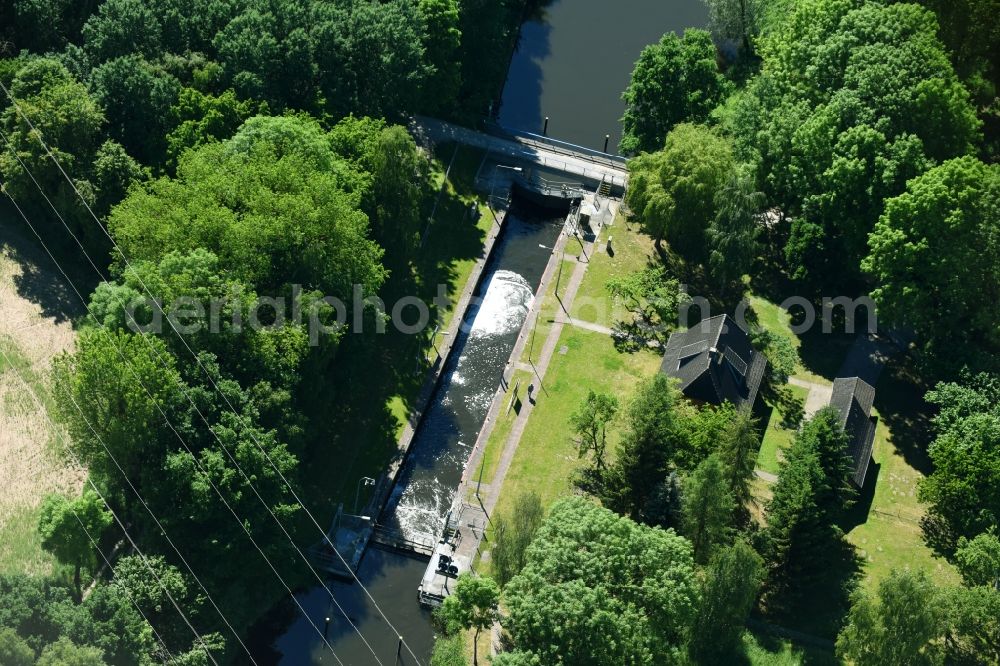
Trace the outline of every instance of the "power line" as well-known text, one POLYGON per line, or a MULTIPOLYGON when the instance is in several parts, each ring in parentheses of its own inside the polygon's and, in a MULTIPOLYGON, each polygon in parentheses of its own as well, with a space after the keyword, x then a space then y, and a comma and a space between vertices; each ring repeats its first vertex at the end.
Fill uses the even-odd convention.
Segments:
MULTIPOLYGON (((98 218, 54 155, 36 128, 4 84, 0 80, 0 86, 11 101, 16 111, 26 122, 40 144, 45 150, 47 155, 57 167, 65 179, 80 199, 86 209, 97 225, 109 240, 126 265, 136 276, 143 289, 160 311, 164 315, 162 308, 141 277, 133 268, 118 244, 98 218)), ((283 473, 260 443, 252 429, 247 426, 243 418, 236 410, 227 396, 220 390, 211 374, 204 366, 200 358, 194 352, 168 317, 167 321, 189 353, 204 373, 214 389, 223 399, 236 419, 243 424, 244 428, 261 452, 289 490, 296 501, 303 509, 310 520, 322 536, 326 539, 326 532, 320 525, 283 473)), ((395 635, 399 637, 405 647, 417 664, 421 663, 412 649, 392 623, 350 566, 337 549, 333 550, 353 579, 362 589, 370 602, 395 635)), ((93 267, 96 269, 88 254, 88 259, 93 267)), ((70 231, 77 243, 82 245, 70 231)), ((64 226, 68 227, 63 220, 64 226)))
MULTIPOLYGON (((238 462, 221 440, 185 389, 183 392, 208 429, 251 488, 258 499, 282 530, 291 544, 303 559, 318 581, 329 593, 331 600, 348 622, 354 631, 358 633, 378 663, 382 663, 368 641, 356 626, 349 616, 324 583, 322 579, 311 565, 306 557, 281 522, 263 499, 238 462)), ((247 534, 253 544, 292 597, 310 623, 336 658, 340 661, 326 637, 325 632, 320 632, 319 627, 312 620, 295 597, 291 589, 281 576, 260 547, 253 538, 249 531, 204 469, 200 461, 169 421, 166 415, 157 403, 157 408, 164 420, 190 455, 195 463, 223 502, 247 534)), ((27 167, 15 152, 15 157, 22 167, 28 174, 42 195, 70 234, 81 248, 91 265, 100 277, 100 273, 82 244, 66 223, 59 212, 45 193, 27 167)), ((52 254, 46 247, 46 251, 69 282, 89 313, 89 306, 69 277, 52 254)), ((142 382, 128 363, 121 349, 115 345, 117 350, 137 381, 142 385, 147 394, 153 399, 148 389, 142 382)), ((145 335, 140 335, 146 343, 165 367, 165 363, 159 353, 148 341, 145 335)), ((44 242, 25 215, 19 210, 29 226, 42 243, 44 248, 44 242)), ((132 318, 124 304, 119 299, 119 304, 130 318, 132 318)), ((4 133, 0 132, 4 139, 13 151, 11 143, 4 133)), ((233 415, 239 417, 234 411, 233 415)), ((133 318, 133 324, 137 324, 133 318)))
MULTIPOLYGON (((218 666, 216 661, 205 644, 203 639, 184 613, 160 577, 149 563, 148 559, 132 538, 125 526, 117 514, 88 475, 87 480, 91 487, 107 508, 129 542, 143 561, 149 571, 153 575, 181 617, 193 633, 208 657, 218 666)), ((10 364, 10 357, 0 347, 0 354, 2 354, 30 395, 38 408, 49 422, 51 427, 56 427, 35 392, 23 377, 17 367, 10 364)), ((95 540, 75 509, 70 505, 71 510, 93 546, 111 570, 115 576, 114 568, 100 549, 95 540)), ((169 650, 156 628, 150 622, 131 594, 126 591, 138 611, 150 626, 164 650, 169 657, 169 650)), ((72 456, 79 467, 81 462, 63 436, 59 435, 67 451, 72 456)))
MULTIPOLYGON (((70 393, 70 399, 74 406, 86 423, 88 427, 103 447, 111 460, 122 475, 126 483, 149 514, 166 540, 181 560, 226 625, 243 647, 250 654, 239 635, 232 626, 225 615, 216 604, 214 599, 175 544, 133 484, 124 470, 94 427, 84 414, 82 409, 70 393)), ((29 227, 39 240, 43 248, 69 283, 79 297, 79 292, 58 263, 39 234, 13 198, 9 198, 29 227)), ((120 355, 130 370, 132 369, 125 359, 123 353, 118 349, 120 355)), ((74 455, 74 458, 79 466, 83 467, 78 457, 74 455)), ((145 385, 136 377, 144 389, 145 385)), ((106 329, 100 328, 103 332, 107 333, 106 329)))

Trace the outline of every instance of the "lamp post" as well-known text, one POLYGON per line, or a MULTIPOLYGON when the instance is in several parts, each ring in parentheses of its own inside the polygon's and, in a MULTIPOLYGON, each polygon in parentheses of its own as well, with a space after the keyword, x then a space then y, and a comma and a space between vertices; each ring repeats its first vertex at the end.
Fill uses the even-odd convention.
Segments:
POLYGON ((523 172, 523 168, 505 165, 495 164, 493 177, 491 181, 490 204, 491 211, 493 209, 492 202, 494 197, 494 193, 496 182, 496 171, 500 169, 507 169, 519 173, 523 172))
MULTIPOLYGON (((565 246, 564 246, 561 257, 559 258, 559 262, 557 272, 557 281, 555 293, 558 300, 559 298, 558 290, 560 285, 562 265, 565 260, 565 246)), ((542 244, 538 244, 540 248, 548 250, 555 251, 555 247, 550 247, 542 244)))
POLYGON ((365 486, 375 486, 375 480, 370 477, 364 476, 360 478, 356 487, 356 493, 354 505, 354 514, 357 515, 358 509, 358 504, 360 492, 361 487, 363 482, 365 486))

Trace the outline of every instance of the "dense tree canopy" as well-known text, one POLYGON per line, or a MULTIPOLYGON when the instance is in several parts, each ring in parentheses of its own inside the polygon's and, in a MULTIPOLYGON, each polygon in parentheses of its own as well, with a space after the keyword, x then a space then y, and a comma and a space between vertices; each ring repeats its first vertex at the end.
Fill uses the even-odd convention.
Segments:
POLYGON ((937 162, 968 153, 979 138, 979 126, 967 92, 958 80, 937 37, 934 16, 917 5, 856 0, 811 0, 791 5, 791 13, 773 33, 759 40, 764 69, 742 96, 733 130, 739 157, 755 162, 760 185, 770 201, 794 219, 785 253, 791 274, 818 284, 838 280, 844 272, 856 274, 868 235, 883 209, 883 201, 902 192, 906 182, 937 162))
POLYGON ((755 602, 762 580, 764 568, 761 558, 746 542, 738 540, 731 546, 718 552, 711 561, 701 585, 702 591, 689 651, 695 663, 702 664, 728 663, 737 652, 746 621, 755 602))
POLYGON ((1000 299, 1000 165, 987 165, 970 156, 943 163, 909 182, 904 193, 886 202, 885 210, 869 238, 870 254, 863 264, 879 284, 872 293, 879 307, 879 316, 894 324, 911 328, 919 337, 927 364, 942 374, 954 374, 965 362, 981 368, 994 366, 1000 349, 1000 321, 995 310, 982 304, 1000 299))
POLYGON ((622 119, 623 133, 620 149, 625 155, 660 150, 669 132, 680 122, 703 122, 726 93, 728 84, 717 65, 715 48, 708 33, 698 29, 686 29, 682 38, 671 32, 664 35, 658 43, 644 48, 633 70, 630 84, 622 95, 627 107, 622 119))
POLYGON ((259 289, 273 293, 285 284, 299 284, 349 302, 355 283, 373 293, 385 277, 380 262, 382 252, 367 236, 368 218, 359 208, 361 197, 356 171, 330 150, 319 130, 307 123, 289 118, 262 119, 248 123, 228 144, 209 144, 184 154, 179 161, 176 178, 161 178, 132 193, 110 215, 109 226, 126 255, 134 260, 159 260, 166 252, 207 248, 219 257, 220 267, 259 289))
POLYGON ((79 498, 69 499, 61 495, 48 495, 42 504, 39 522, 39 530, 43 547, 51 552, 62 562, 74 567, 74 583, 78 597, 82 596, 81 581, 81 569, 85 566, 92 566, 95 562, 95 545, 101 537, 105 529, 111 525, 112 517, 98 494, 87 488, 79 498))
POLYGON ((953 549, 959 537, 973 538, 990 528, 1000 525, 1000 378, 982 373, 974 376, 966 374, 959 383, 941 383, 927 395, 928 401, 939 406, 942 412, 934 419, 936 437, 928 449, 934 467, 932 473, 922 481, 919 487, 919 497, 930 504, 929 517, 926 523, 935 545, 947 551, 953 549))
POLYGON ((824 585, 836 560, 841 555, 842 532, 837 523, 855 494, 849 484, 850 459, 847 453, 846 437, 837 420, 834 408, 823 408, 804 424, 785 453, 767 510, 767 525, 765 540, 769 572, 767 587, 771 605, 776 608, 791 609, 824 585))
POLYGON ((661 151, 638 156, 629 162, 630 182, 628 202, 645 227, 657 242, 665 238, 674 249, 686 258, 698 261, 706 260, 705 232, 717 215, 716 193, 726 181, 733 166, 733 155, 728 141, 707 127, 683 123, 671 130, 661 151))
POLYGON ((921 572, 899 571, 880 583, 876 598, 863 593, 855 600, 848 618, 848 622, 837 641, 838 654, 861 666, 897 666, 942 663, 938 647, 932 643, 942 634, 944 618, 933 583, 921 572))
POLYGON ((525 568, 505 589, 506 605, 510 614, 504 625, 511 633, 516 650, 547 664, 602 665, 613 663, 648 664, 680 663, 687 629, 695 613, 698 594, 689 542, 671 532, 642 526, 580 498, 566 498, 555 503, 529 549, 525 568))

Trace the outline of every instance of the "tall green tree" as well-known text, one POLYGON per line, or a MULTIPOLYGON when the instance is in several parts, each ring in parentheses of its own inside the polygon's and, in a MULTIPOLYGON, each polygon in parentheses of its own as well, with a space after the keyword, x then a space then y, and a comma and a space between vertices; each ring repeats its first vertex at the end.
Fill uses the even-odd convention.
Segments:
POLYGON ((686 636, 696 610, 699 593, 694 574, 690 543, 670 530, 646 527, 617 515, 581 497, 567 497, 556 502, 528 550, 528 565, 505 587, 505 605, 510 614, 504 625, 513 639, 515 655, 506 657, 508 664, 572 664, 582 666, 598 666, 608 664, 670 664, 683 662, 686 636))
POLYGON ((932 13, 914 4, 848 0, 810 0, 794 3, 774 30, 757 40, 764 67, 740 99, 732 133, 739 158, 753 161, 760 187, 770 201, 791 221, 784 255, 792 276, 814 288, 858 279, 869 233, 882 213, 885 201, 903 192, 907 181, 938 162, 968 153, 979 139, 979 124, 967 92, 955 75, 944 48, 936 36, 937 24, 932 13))
POLYGON ((92 165, 99 146, 103 114, 82 83, 76 80, 63 65, 53 59, 39 58, 28 61, 18 72, 8 88, 17 104, 8 104, 0 117, 0 124, 10 144, 0 151, 0 174, 3 178, 5 191, 26 210, 29 218, 45 220, 38 233, 68 244, 72 242, 39 191, 49 198, 70 227, 83 241, 88 250, 103 250, 104 236, 78 199, 77 189, 93 204, 92 165), (55 161, 50 158, 39 136, 49 148, 55 161), (74 182, 68 183, 59 166, 74 182))
POLYGON ((956 587, 943 589, 944 605, 947 615, 947 631, 944 638, 945 663, 954 664, 1000 663, 1000 590, 986 586, 975 587, 956 587))
POLYGON ((645 47, 635 65, 629 86, 622 95, 627 107, 622 119, 623 133, 620 149, 625 155, 660 150, 668 134, 677 124, 684 122, 702 122, 728 91, 728 82, 718 68, 715 47, 708 32, 692 28, 684 31, 683 38, 671 32, 664 35, 658 43, 645 47))
POLYGON ((423 84, 422 95, 423 99, 422 106, 429 112, 445 111, 457 98, 461 82, 461 63, 459 53, 461 42, 459 3, 457 0, 420 0, 417 5, 417 10, 422 26, 422 41, 424 49, 424 59, 432 70, 423 84))
POLYGON ((335 3, 313 3, 310 31, 318 70, 318 83, 329 110, 337 117, 349 114, 396 119, 415 109, 421 100, 421 89, 432 67, 428 67, 424 59, 424 29, 417 3, 399 0, 384 2, 359 2, 346 7, 335 3))
POLYGON ((812 447, 797 445, 800 441, 797 437, 787 452, 774 485, 772 497, 766 506, 767 528, 764 535, 766 558, 768 562, 767 596, 771 607, 794 608, 826 574, 833 546, 840 540, 840 532, 830 523, 829 508, 818 504, 819 491, 825 485, 825 474, 816 451, 812 447))
POLYGON ((744 53, 749 54, 753 52, 753 42, 763 27, 767 5, 763 0, 703 0, 709 9, 709 22, 711 33, 714 39, 719 42, 730 41, 738 43, 744 53))
POLYGON ((938 592, 924 572, 894 571, 879 584, 876 595, 861 592, 855 599, 844 627, 837 640, 838 655, 860 666, 906 666, 916 664, 942 664, 942 656, 936 641, 942 634, 944 618, 938 592))
POLYGON ((607 427, 614 419, 618 411, 619 405, 618 400, 612 395, 603 392, 599 393, 591 389, 584 400, 570 416, 570 424, 578 439, 578 446, 580 458, 592 454, 592 461, 596 470, 601 471, 605 468, 605 457, 607 445, 607 427))
POLYGON ((712 454, 701 463, 684 482, 682 499, 683 531, 685 536, 691 540, 695 561, 701 563, 706 563, 712 554, 729 539, 732 529, 735 504, 731 492, 727 486, 725 469, 717 454, 712 454))
POLYGON ((81 571, 84 566, 91 567, 95 560, 94 545, 112 522, 112 516, 102 499, 93 490, 85 489, 81 496, 72 500, 58 494, 49 494, 42 503, 38 527, 43 547, 54 555, 59 561, 74 567, 74 584, 78 598, 82 598, 81 571))
POLYGON ((35 654, 33 649, 12 629, 4 627, 0 629, 0 662, 8 666, 35 666, 35 654))
MULTIPOLYGON (((259 105, 251 100, 239 100, 231 88, 217 96, 203 93, 193 88, 186 88, 180 90, 177 97, 169 112, 169 117, 172 128, 166 137, 168 162, 174 166, 185 149, 197 147, 213 141, 220 141, 230 138, 248 118, 252 116, 259 105)), ((266 104, 260 105, 266 110, 266 104)))
MULTIPOLYGON (((308 4, 286 0, 276 0, 272 2, 250 2, 214 36, 212 44, 218 60, 223 68, 225 85, 234 88, 241 97, 265 100, 275 108, 315 108, 317 68, 314 54, 316 45, 307 29, 312 25, 308 4)), ((333 43, 326 46, 333 50, 333 43)))
POLYGON ((745 541, 738 540, 731 546, 721 550, 713 557, 701 585, 701 600, 693 627, 689 653, 696 664, 710 664, 727 663, 737 655, 748 616, 755 602, 763 579, 764 567, 762 559, 745 541))
POLYGON ((906 192, 886 202, 885 209, 869 239, 870 253, 863 265, 879 285, 871 292, 879 307, 879 314, 894 324, 911 328, 918 334, 926 361, 941 374, 954 374, 964 364, 989 368, 1000 348, 1000 332, 994 312, 981 306, 983 300, 1000 299, 1000 170, 1000 165, 987 165, 970 156, 943 163, 908 183, 906 192))
POLYGON ((99 4, 98 11, 88 19, 82 30, 85 51, 91 60, 97 64, 116 58, 136 54, 155 60, 163 51, 162 27, 150 3, 139 0, 107 0, 99 4))
POLYGON ((955 556, 956 564, 967 586, 990 586, 1000 592, 1000 540, 995 533, 985 532, 970 540, 962 536, 958 542, 958 546, 955 556))
POLYGON ((706 237, 710 246, 708 266, 711 275, 724 286, 748 273, 760 249, 758 241, 761 232, 762 214, 765 202, 764 193, 757 191, 753 178, 746 168, 734 169, 715 195, 716 215, 706 232, 706 237))
POLYGON ((490 628, 499 617, 500 588, 494 580, 488 577, 474 575, 467 572, 460 576, 454 591, 447 597, 437 613, 442 622, 454 633, 463 629, 474 629, 473 650, 474 664, 478 665, 478 642, 481 631, 490 628))
POLYGON ((35 666, 106 666, 101 649, 93 646, 79 646, 64 637, 44 648, 35 666))
POLYGON ((749 508, 753 503, 753 485, 757 458, 761 443, 756 421, 749 410, 728 409, 729 418, 718 442, 718 452, 725 469, 726 484, 736 506, 737 522, 744 523, 749 517, 749 508))
POLYGON ((939 406, 940 410, 934 421, 935 438, 928 450, 934 470, 918 485, 918 498, 929 505, 926 523, 934 546, 946 552, 953 551, 960 537, 973 538, 1000 523, 1000 404, 1000 377, 984 373, 973 375, 966 373, 959 382, 939 383, 927 396, 928 401, 939 406))
POLYGON ((848 451, 849 439, 839 421, 839 413, 833 407, 825 407, 816 412, 809 420, 804 423, 795 437, 793 447, 803 450, 815 451, 819 465, 823 472, 822 484, 814 485, 813 490, 817 504, 826 512, 831 523, 837 522, 856 499, 858 493, 851 484, 850 477, 853 470, 853 462, 848 451))
POLYGON ((166 136, 170 119, 169 109, 176 102, 180 89, 180 82, 162 69, 151 64, 139 56, 133 55, 114 59, 101 64, 91 74, 90 85, 96 99, 101 105, 108 119, 108 128, 111 136, 125 147, 126 151, 146 164, 157 165, 163 162, 166 156, 166 136))
POLYGON ((640 517, 658 487, 675 465, 675 461, 686 454, 687 443, 680 414, 682 409, 680 393, 669 377, 660 373, 641 383, 627 408, 625 416, 625 428, 613 463, 607 471, 603 491, 609 506, 636 519, 640 517))
POLYGON ((686 298, 677 279, 672 277, 660 266, 652 266, 635 272, 613 277, 606 282, 606 288, 611 297, 624 305, 633 316, 633 322, 620 322, 620 326, 627 332, 633 325, 637 325, 639 335, 645 338, 665 341, 667 332, 672 329, 678 317, 678 309, 686 298))
POLYGON ((496 580, 502 588, 525 567, 527 549, 542 523, 544 512, 540 498, 536 492, 524 492, 516 495, 511 511, 494 518, 493 545, 491 552, 491 561, 496 580))
POLYGON ((683 123, 673 128, 667 136, 663 149, 658 152, 642 155, 629 161, 630 185, 627 202, 658 244, 665 238, 673 249, 689 260, 700 262, 706 259, 706 230, 717 214, 716 193, 724 184, 733 164, 733 155, 728 141, 711 129, 702 126, 683 123))
POLYGON ((322 132, 314 129, 315 123, 294 118, 269 118, 249 121, 228 143, 209 144, 184 154, 179 161, 176 178, 161 178, 130 194, 111 214, 108 226, 125 254, 133 260, 157 261, 171 251, 187 252, 201 246, 219 256, 220 267, 265 294, 276 294, 283 285, 298 284, 351 303, 354 285, 361 285, 367 294, 375 292, 384 280, 380 248, 367 237, 368 218, 360 209, 359 173, 331 151, 322 132))

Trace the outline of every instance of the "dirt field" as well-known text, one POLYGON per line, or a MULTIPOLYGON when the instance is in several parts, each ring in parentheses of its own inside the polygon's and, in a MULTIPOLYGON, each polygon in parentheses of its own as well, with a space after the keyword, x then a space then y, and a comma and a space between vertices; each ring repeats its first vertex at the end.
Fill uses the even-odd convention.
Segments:
POLYGON ((48 378, 52 357, 73 345, 74 335, 70 320, 80 313, 70 305, 75 297, 50 259, 18 229, 11 226, 8 210, 3 206, 0 210, 0 352, 0 445, 0 572, 46 573, 52 566, 52 559, 40 549, 35 529, 40 500, 48 492, 77 493, 83 482, 83 473, 62 461, 59 454, 64 444, 50 425, 45 413, 49 401, 48 378), (42 408, 33 396, 33 392, 42 400, 42 408))

